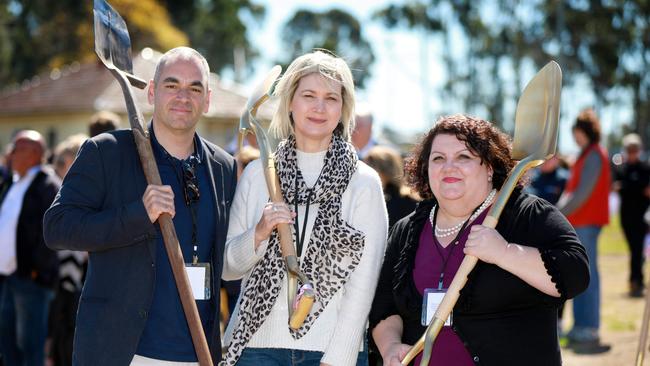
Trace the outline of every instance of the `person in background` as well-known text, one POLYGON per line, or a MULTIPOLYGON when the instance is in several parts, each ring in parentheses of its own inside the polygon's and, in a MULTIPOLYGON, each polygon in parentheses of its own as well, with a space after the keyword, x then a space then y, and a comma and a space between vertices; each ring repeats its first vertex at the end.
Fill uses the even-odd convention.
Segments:
POLYGON ((59 178, 63 180, 71 166, 80 148, 88 137, 83 134, 76 134, 68 137, 55 147, 52 161, 54 169, 59 178))
POLYGON ((558 207, 575 229, 581 242, 585 247, 589 260, 590 282, 586 291, 575 298, 573 304, 574 325, 567 335, 569 342, 577 346, 600 346, 599 334, 600 320, 600 287, 597 251, 598 238, 603 226, 609 222, 609 210, 608 201, 611 184, 611 176, 607 151, 600 144, 601 137, 599 120, 594 110, 585 108, 577 117, 572 129, 574 139, 581 150, 577 159, 570 170, 570 176, 563 194, 558 202, 558 207))
POLYGON ((272 120, 270 134, 281 142, 275 154, 277 171, 285 203, 270 203, 261 159, 250 163, 240 179, 232 208, 223 275, 226 280, 243 278, 241 295, 225 335, 228 346, 225 364, 243 366, 329 365, 336 366, 368 365, 365 337, 367 318, 384 252, 388 221, 379 177, 374 170, 358 160, 355 150, 348 141, 354 124, 355 91, 351 71, 343 59, 320 50, 300 56, 292 62, 276 86, 275 93, 279 98, 279 107, 272 120), (314 286, 315 301, 302 326, 293 331, 288 325, 287 282, 276 229, 277 224, 290 224, 294 228, 292 236, 300 266, 314 286))
POLYGON ((236 161, 237 159, 238 173, 238 177, 241 177, 241 175, 248 164, 253 161, 260 158, 260 152, 257 148, 247 145, 242 147, 240 151, 239 150, 235 156, 236 161))
POLYGON ((389 218, 389 229, 400 219, 412 212, 415 208, 417 200, 411 192, 409 188, 403 184, 403 163, 402 158, 396 150, 390 147, 381 145, 372 147, 367 153, 363 161, 377 171, 381 180, 389 218))
MULTIPOLYGON (((458 114, 441 118, 415 147, 406 163, 406 179, 423 199, 413 213, 399 221, 391 230, 384 262, 370 316, 370 329, 386 366, 398 366, 411 346, 422 336, 436 307, 451 283, 466 253, 479 259, 459 297, 448 324, 443 327, 434 344, 429 365, 462 366, 476 365, 557 366, 562 365, 557 333, 557 307, 563 300, 573 297, 585 289, 589 280, 586 254, 573 229, 564 216, 553 205, 542 199, 522 192, 521 183, 515 188, 506 205, 495 229, 481 225, 515 162, 511 158, 511 143, 509 137, 485 120, 458 114)), ((413 364, 420 365, 421 353, 413 364)))
POLYGON ((364 159, 370 149, 376 145, 377 145, 377 141, 372 137, 373 120, 373 116, 368 105, 361 104, 356 108, 355 127, 352 133, 351 140, 355 148, 360 159, 364 159))
POLYGON ((88 126, 88 133, 91 138, 105 132, 113 131, 120 128, 121 122, 121 118, 116 114, 112 112, 108 111, 99 111, 92 116, 90 124, 88 126))
MULTIPOLYGON (((542 198, 555 205, 561 197, 569 177, 569 172, 566 164, 562 158, 557 154, 555 154, 538 167, 532 171, 530 178, 530 184, 524 188, 527 192, 542 198)), ((564 336, 562 325, 562 321, 564 312, 565 302, 562 302, 558 310, 558 335, 564 336)))
POLYGON ((646 161, 642 159, 642 142, 639 135, 632 133, 623 137, 624 161, 614 172, 614 190, 618 192, 620 199, 620 221, 630 252, 629 297, 642 297, 644 288, 643 267, 644 260, 643 255, 644 238, 649 228, 644 219, 644 215, 650 203, 650 168, 646 161))
MULTIPOLYGON (((234 280, 230 281, 222 280, 222 294, 226 294, 222 298, 222 319, 224 326, 228 323, 229 319, 235 308, 240 291, 241 284, 241 280, 234 280)), ((259 150, 249 145, 244 145, 241 149, 235 156, 237 163, 237 170, 238 178, 240 178, 243 171, 249 163, 259 158, 261 154, 259 150)))
POLYGON ((569 176, 569 172, 563 159, 556 154, 551 157, 542 164, 536 169, 532 171, 530 178, 530 184, 525 188, 528 192, 546 200, 550 203, 556 204, 560 198, 564 190, 569 176))
POLYGON ((39 132, 32 130, 24 130, 17 133, 12 140, 12 149, 10 155, 11 166, 13 173, 13 182, 0 203, 0 275, 5 276, 0 297, 0 353, 6 366, 42 366, 45 361, 44 349, 48 326, 48 312, 58 278, 58 258, 55 252, 46 247, 43 236, 43 216, 55 197, 60 186, 60 180, 53 171, 43 164, 46 151, 45 141, 39 132))
MULTIPOLYGON (((62 250, 58 252, 59 262, 59 281, 56 293, 51 305, 49 322, 50 334, 50 352, 49 357, 52 362, 52 366, 65 366, 72 365, 72 357, 74 333, 79 298, 81 293, 87 260, 87 252, 81 251, 62 250)), ((56 173, 62 181, 72 165, 77 154, 82 145, 88 137, 83 134, 77 134, 68 137, 56 146, 53 157, 53 165, 56 173)))

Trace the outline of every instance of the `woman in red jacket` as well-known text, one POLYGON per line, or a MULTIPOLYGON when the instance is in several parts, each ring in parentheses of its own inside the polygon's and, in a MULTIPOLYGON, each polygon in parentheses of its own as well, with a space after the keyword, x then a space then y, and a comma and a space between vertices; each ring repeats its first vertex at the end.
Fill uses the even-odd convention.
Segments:
POLYGON ((586 291, 573 300, 574 321, 574 327, 568 334, 569 340, 575 344, 598 344, 599 340, 598 332, 600 323, 600 291, 599 276, 597 266, 597 243, 601 228, 609 222, 608 198, 611 182, 607 151, 600 145, 600 126, 598 118, 592 109, 586 109, 579 114, 573 127, 574 139, 581 149, 581 153, 571 169, 571 175, 563 195, 558 205, 562 213, 566 215, 570 223, 574 226, 580 240, 585 247, 589 259, 590 275, 590 283, 586 291))

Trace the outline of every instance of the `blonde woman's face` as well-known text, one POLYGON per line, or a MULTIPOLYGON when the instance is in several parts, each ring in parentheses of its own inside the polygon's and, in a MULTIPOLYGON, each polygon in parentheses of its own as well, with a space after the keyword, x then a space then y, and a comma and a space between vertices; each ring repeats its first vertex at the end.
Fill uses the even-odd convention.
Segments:
POLYGON ((340 83, 325 77, 317 73, 312 73, 301 78, 290 104, 290 111, 293 117, 295 135, 298 148, 304 151, 321 151, 327 149, 333 133, 341 119, 343 102, 342 87, 340 83))

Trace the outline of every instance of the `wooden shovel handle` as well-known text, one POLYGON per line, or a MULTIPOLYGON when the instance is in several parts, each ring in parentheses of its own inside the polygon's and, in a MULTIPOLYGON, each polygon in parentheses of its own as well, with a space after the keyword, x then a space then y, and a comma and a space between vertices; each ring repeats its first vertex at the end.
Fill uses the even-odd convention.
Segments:
POLYGON ((645 349, 647 345, 648 330, 650 323, 650 289, 646 289, 645 298, 645 303, 642 323, 641 328, 639 341, 637 350, 636 361, 635 366, 642 366, 644 361, 645 349))

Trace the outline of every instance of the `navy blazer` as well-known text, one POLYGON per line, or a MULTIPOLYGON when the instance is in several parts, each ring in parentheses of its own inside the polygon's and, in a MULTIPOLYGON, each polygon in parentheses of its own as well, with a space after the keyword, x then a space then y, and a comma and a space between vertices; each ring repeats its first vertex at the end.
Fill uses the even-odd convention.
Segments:
MULTIPOLYGON (((61 188, 44 219, 44 234, 47 245, 54 249, 89 251, 89 265, 79 304, 74 341, 73 365, 129 365, 136 351, 151 305, 154 289, 156 229, 149 219, 142 198, 147 185, 131 131, 122 130, 96 136, 84 143, 61 188)), ((212 185, 215 208, 216 232, 211 261, 212 277, 212 334, 206 334, 213 361, 217 363, 221 355, 218 312, 220 279, 223 265, 223 255, 228 225, 228 214, 236 183, 236 166, 233 158, 217 146, 201 139, 202 146, 208 162, 207 166, 212 185)))

